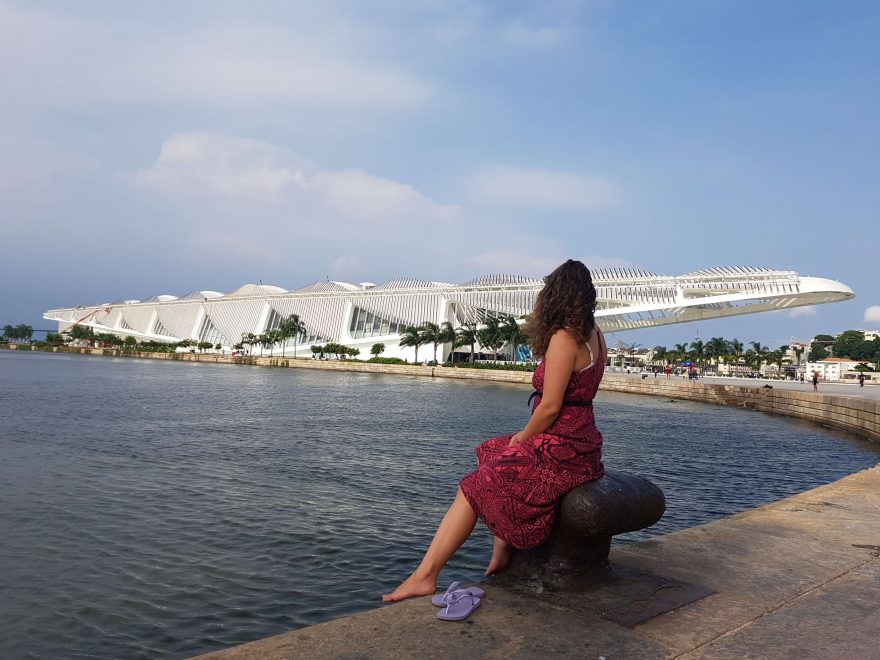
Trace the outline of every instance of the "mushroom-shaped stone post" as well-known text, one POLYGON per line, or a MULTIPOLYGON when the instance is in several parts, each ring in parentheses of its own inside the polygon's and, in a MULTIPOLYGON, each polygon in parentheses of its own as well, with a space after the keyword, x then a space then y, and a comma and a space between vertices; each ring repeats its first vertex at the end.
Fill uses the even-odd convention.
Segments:
POLYGON ((607 472, 603 477, 575 488, 562 498, 554 527, 547 542, 535 548, 517 551, 507 569, 499 577, 499 582, 514 580, 540 581, 543 586, 554 590, 569 591, 587 588, 596 575, 607 575, 611 539, 615 535, 645 528, 657 523, 665 511, 665 498, 660 488, 647 479, 633 474, 607 472))

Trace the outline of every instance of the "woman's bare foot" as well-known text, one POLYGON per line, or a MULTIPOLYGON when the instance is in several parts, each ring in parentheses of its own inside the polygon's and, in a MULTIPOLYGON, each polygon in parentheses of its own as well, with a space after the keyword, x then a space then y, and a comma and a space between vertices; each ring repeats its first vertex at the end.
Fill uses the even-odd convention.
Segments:
POLYGON ((514 548, 509 544, 497 537, 494 537, 493 546, 493 553, 488 567, 485 572, 486 576, 501 572, 506 568, 510 561, 514 552, 514 548))
POLYGON ((402 583, 390 594, 383 595, 382 600, 386 602, 394 602, 404 600, 413 597, 431 595, 435 593, 436 589, 436 577, 419 577, 414 573, 402 583))

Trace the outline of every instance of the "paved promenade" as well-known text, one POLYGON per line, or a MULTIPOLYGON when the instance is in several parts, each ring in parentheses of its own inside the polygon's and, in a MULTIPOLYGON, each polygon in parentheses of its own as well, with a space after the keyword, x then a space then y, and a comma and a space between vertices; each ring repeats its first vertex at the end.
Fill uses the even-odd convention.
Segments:
MULTIPOLYGON (((766 383, 776 388, 807 393, 813 393, 812 385, 809 381, 804 384, 792 381, 717 377, 706 376, 700 378, 697 382, 705 384, 736 385, 747 387, 763 387, 766 383)), ((867 385, 860 387, 856 384, 842 383, 820 382, 818 386, 818 394, 851 396, 876 400, 880 400, 880 385, 867 385)), ((639 378, 642 376, 635 374, 628 374, 629 378, 639 378)), ((680 377, 672 376, 670 380, 687 380, 680 377)), ((665 379, 665 375, 658 375, 657 380, 665 379)), ((649 374, 647 379, 654 379, 653 374, 649 374)))
POLYGON ((628 582, 654 582, 653 591, 635 598, 624 589, 599 589, 600 594, 571 596, 548 593, 526 595, 488 584, 485 602, 466 623, 440 622, 427 598, 416 599, 281 635, 206 656, 220 660, 260 658, 471 658, 714 658, 872 659, 880 656, 880 470, 878 466, 808 492, 722 520, 613 550, 611 560, 620 576, 618 587, 628 582), (692 600, 683 606, 674 592, 683 582, 693 586, 692 600))

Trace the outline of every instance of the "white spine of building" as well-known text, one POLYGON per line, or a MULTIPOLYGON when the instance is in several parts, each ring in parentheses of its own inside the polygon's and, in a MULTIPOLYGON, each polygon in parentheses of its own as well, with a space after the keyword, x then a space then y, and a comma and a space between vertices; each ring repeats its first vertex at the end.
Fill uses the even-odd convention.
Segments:
MULTIPOLYGON (((376 341, 386 344, 386 355, 413 359, 413 349, 397 346, 403 328, 429 321, 439 324, 447 320, 455 326, 482 322, 489 316, 523 317, 531 312, 537 294, 544 284, 539 280, 516 275, 493 275, 454 285, 399 277, 379 285, 324 281, 291 291, 276 286, 247 284, 226 295, 212 291, 196 291, 181 297, 158 295, 142 301, 128 300, 89 306, 48 310, 43 318, 58 322, 61 331, 78 322, 97 331, 163 342, 175 342, 187 339, 210 342, 230 349, 249 333, 258 335, 277 328, 281 320, 295 313, 306 326, 308 336, 299 345, 332 342, 359 348, 363 356, 376 341)), ((854 297, 850 287, 834 280, 802 276, 795 272, 745 267, 741 268, 712 268, 678 276, 666 276, 637 270, 617 269, 592 271, 598 295, 596 319, 604 331, 611 332, 842 301, 854 297)))

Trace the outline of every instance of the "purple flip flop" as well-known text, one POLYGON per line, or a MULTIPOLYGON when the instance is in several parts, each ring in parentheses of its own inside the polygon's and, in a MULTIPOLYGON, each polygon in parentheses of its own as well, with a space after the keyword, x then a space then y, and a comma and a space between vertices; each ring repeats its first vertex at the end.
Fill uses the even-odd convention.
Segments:
POLYGON ((446 607, 449 603, 453 595, 462 594, 466 594, 478 598, 483 598, 485 595, 485 591, 477 587, 471 587, 460 589, 460 583, 456 581, 451 583, 447 589, 443 594, 439 594, 432 597, 432 604, 438 607, 446 607))
POLYGON ((460 621, 468 618, 472 612, 480 606, 481 599, 462 592, 452 593, 449 602, 445 608, 437 612, 437 618, 448 621, 460 621))

